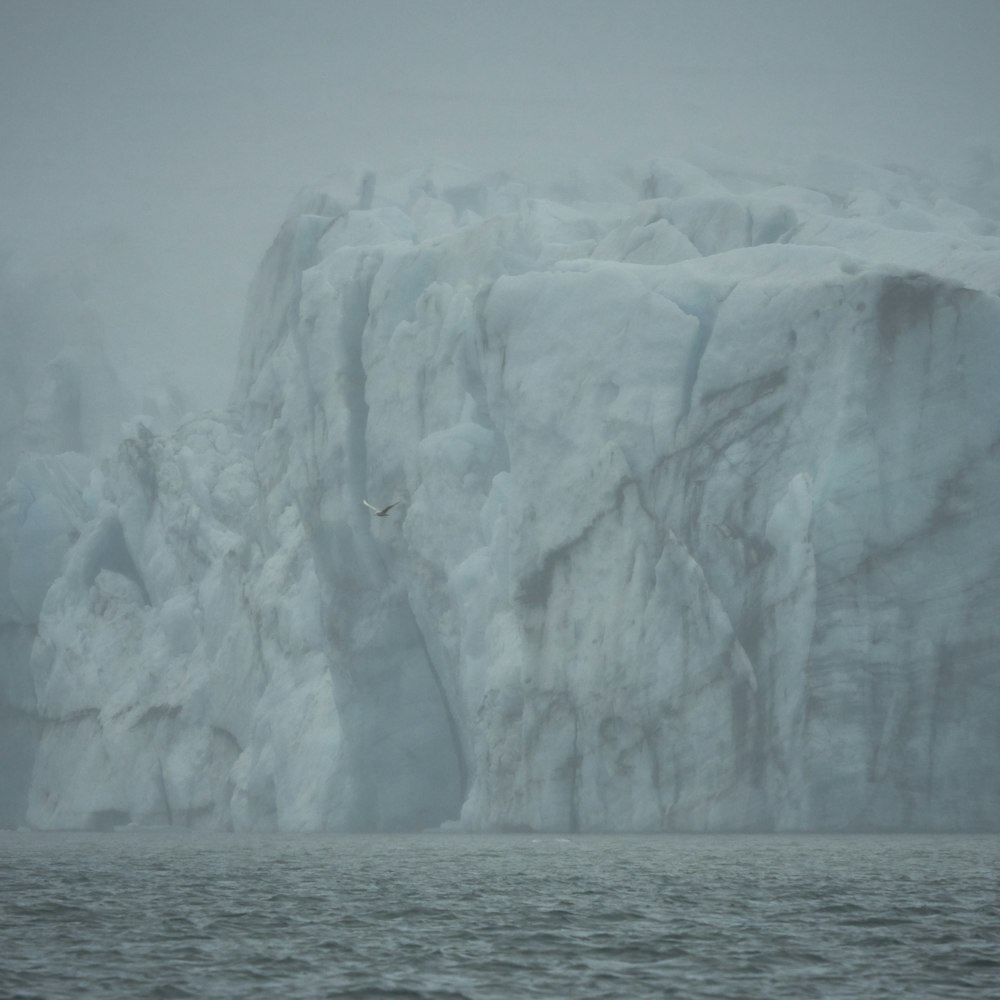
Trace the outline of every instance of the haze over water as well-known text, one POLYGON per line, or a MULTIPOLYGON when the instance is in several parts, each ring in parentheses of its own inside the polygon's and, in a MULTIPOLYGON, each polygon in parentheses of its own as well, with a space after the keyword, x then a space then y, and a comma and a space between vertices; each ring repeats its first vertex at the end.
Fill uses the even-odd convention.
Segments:
MULTIPOLYGON (((145 373, 172 366, 202 404, 224 405, 231 385, 246 286, 297 191, 330 172, 448 159, 477 168, 574 169, 588 160, 638 161, 671 154, 739 164, 749 173, 758 159, 834 155, 962 176, 976 150, 996 150, 1000 133, 1000 4, 849 0, 834 5, 770 2, 464 3, 91 0, 5 0, 0 6, 0 252, 7 255, 0 276, 15 285, 40 272, 43 298, 58 284, 88 307, 115 354, 145 373)), ((1000 971, 997 837, 254 837, 130 831, 106 835, 0 833, 0 996, 101 997, 525 996, 846 997, 992 997, 1000 971)))

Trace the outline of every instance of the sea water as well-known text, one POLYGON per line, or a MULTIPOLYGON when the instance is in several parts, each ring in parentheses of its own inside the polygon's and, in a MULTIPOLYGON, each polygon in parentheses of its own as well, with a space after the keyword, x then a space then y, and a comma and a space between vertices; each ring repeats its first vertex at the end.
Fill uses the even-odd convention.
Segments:
POLYGON ((1000 837, 754 836, 356 835, 236 835, 131 830, 104 834, 0 833, 0 998, 314 998, 318 997, 617 998, 947 998, 1000 996, 1000 837))

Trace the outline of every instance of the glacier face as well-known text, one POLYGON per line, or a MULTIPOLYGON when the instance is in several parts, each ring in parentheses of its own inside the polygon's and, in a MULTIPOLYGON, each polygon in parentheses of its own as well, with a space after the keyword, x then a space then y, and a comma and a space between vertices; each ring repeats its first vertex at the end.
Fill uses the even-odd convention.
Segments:
POLYGON ((120 440, 122 422, 141 405, 146 423, 169 429, 185 406, 183 392, 166 385, 147 386, 141 398, 124 385, 104 349, 99 316, 59 277, 39 276, 30 279, 6 268, 0 272, 0 432, 0 827, 18 824, 24 817, 32 769, 42 725, 31 661, 43 604, 49 590, 62 573, 69 552, 96 516, 100 499, 99 457, 120 440))
POLYGON ((30 666, 38 744, 28 782, 27 823, 46 828, 165 822, 228 829, 410 830, 455 821, 467 829, 610 830, 1000 829, 1000 678, 996 610, 1000 596, 1000 239, 990 222, 899 175, 846 168, 770 183, 728 183, 686 164, 666 163, 639 177, 580 176, 539 194, 512 178, 431 172, 380 186, 367 176, 355 201, 321 190, 300 202, 267 254, 251 293, 231 413, 200 416, 166 437, 133 425, 60 553, 59 571, 39 602, 30 666), (372 517, 363 502, 401 502, 386 518, 372 517))

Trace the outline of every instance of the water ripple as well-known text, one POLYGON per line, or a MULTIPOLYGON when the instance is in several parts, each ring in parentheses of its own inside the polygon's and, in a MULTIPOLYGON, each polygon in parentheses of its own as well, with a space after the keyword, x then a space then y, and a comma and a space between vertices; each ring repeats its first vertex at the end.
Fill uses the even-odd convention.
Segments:
POLYGON ((906 997, 993 997, 1000 977, 1000 837, 475 837, 452 835, 397 837, 255 837, 131 833, 96 835, 0 835, 0 1000, 7 997, 206 998, 390 997, 451 998, 563 997, 822 998, 885 1000, 906 997))

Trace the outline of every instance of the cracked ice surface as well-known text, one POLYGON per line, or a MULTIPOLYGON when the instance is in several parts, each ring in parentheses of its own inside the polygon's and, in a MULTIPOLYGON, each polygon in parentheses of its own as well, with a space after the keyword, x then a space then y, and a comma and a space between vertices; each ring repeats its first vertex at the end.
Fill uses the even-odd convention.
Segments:
POLYGON ((581 177, 551 189, 448 171, 363 183, 357 200, 320 190, 297 206, 266 257, 251 295, 232 413, 198 418, 166 438, 139 431, 119 446, 94 511, 44 597, 32 662, 41 732, 26 819, 38 827, 162 821, 228 828, 413 829, 455 820, 466 827, 568 830, 1000 829, 1000 674, 997 663, 1000 537, 1000 242, 988 221, 909 188, 907 176, 837 173, 837 186, 800 177, 735 193, 697 168, 671 163, 640 177, 581 177), (362 499, 402 503, 385 518, 371 518, 362 499))

